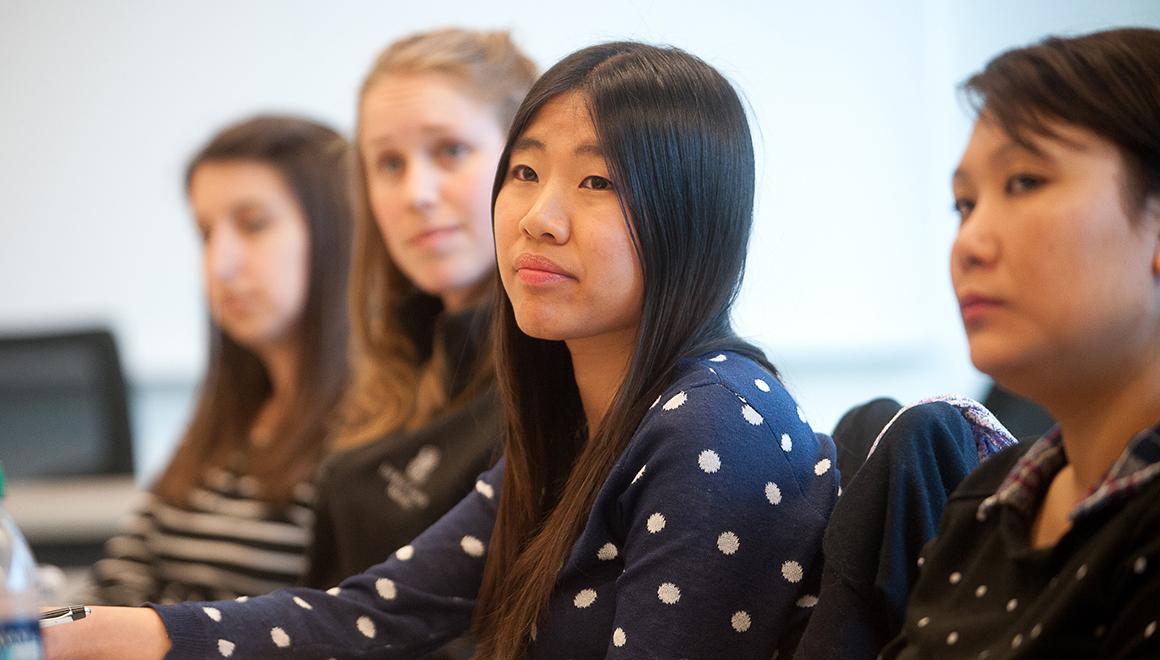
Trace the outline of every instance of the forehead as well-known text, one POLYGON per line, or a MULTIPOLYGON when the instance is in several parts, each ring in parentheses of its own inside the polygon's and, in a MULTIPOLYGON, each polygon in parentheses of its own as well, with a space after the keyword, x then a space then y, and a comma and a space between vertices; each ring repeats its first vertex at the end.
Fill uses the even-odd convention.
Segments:
POLYGON ((1103 169, 1111 169, 1118 172, 1122 162, 1121 154, 1114 144, 1088 129, 1060 121, 1045 121, 1044 125, 1051 135, 1028 131, 1021 135, 1022 141, 1018 140, 993 119, 984 114, 977 120, 954 175, 955 179, 968 178, 973 173, 1001 167, 1019 159, 1032 158, 1065 168, 1099 166, 1103 169))
POLYGON ((416 134, 444 130, 472 131, 481 128, 499 128, 496 109, 490 104, 469 93, 462 82, 448 74, 433 73, 399 74, 385 76, 368 87, 361 100, 359 110, 359 141, 401 140, 416 134))
POLYGON ((538 110, 519 138, 530 138, 550 147, 556 145, 563 147, 571 147, 598 143, 596 133, 586 98, 580 92, 569 92, 554 98, 546 103, 538 110))
POLYGON ((190 179, 189 193, 193 202, 235 198, 241 196, 266 197, 290 194, 289 188, 281 174, 274 166, 259 160, 221 160, 203 162, 196 167, 190 179))

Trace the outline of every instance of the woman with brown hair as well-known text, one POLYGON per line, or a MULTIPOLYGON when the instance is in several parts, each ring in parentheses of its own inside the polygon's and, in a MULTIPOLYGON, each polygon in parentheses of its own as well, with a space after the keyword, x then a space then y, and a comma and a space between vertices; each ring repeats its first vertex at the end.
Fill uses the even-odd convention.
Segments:
POLYGON ((261 116, 225 128, 192 158, 186 172, 186 189, 203 245, 203 269, 211 319, 208 367, 192 420, 174 456, 153 487, 144 506, 128 520, 124 533, 106 543, 106 557, 95 565, 97 596, 103 602, 135 605, 147 601, 169 602, 259 594, 300 581, 306 565, 303 558, 311 524, 309 483, 323 455, 332 412, 346 384, 347 323, 345 297, 351 225, 346 141, 332 130, 314 122, 291 117, 261 116))
POLYGON ((791 651, 816 599, 821 533, 838 488, 833 442, 815 433, 761 352, 733 334, 728 315, 741 281, 753 211, 754 159, 748 121, 737 93, 715 69, 681 50, 615 42, 584 49, 563 59, 538 80, 517 112, 495 175, 493 209, 499 276, 496 367, 505 410, 505 458, 448 514, 389 559, 325 592, 297 588, 246 600, 154 606, 153 610, 108 608, 45 635, 51 653, 79 657, 419 657, 475 623, 479 657, 763 657, 791 651))
POLYGON ((496 461, 500 444, 502 411, 495 390, 489 339, 495 259, 490 223, 491 186, 507 128, 518 105, 536 77, 536 68, 504 32, 446 29, 407 36, 389 45, 373 63, 359 94, 355 172, 356 227, 351 288, 353 379, 335 442, 337 453, 325 463, 317 482, 316 521, 305 584, 323 589, 376 563, 426 529, 471 490, 478 475, 496 461))

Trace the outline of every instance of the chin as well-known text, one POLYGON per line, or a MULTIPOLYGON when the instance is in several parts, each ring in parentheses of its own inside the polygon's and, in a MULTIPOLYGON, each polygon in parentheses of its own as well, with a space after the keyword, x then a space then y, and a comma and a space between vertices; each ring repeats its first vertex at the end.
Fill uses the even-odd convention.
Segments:
POLYGON ((561 341, 567 338, 567 334, 549 317, 523 310, 514 312, 517 325, 524 334, 533 338, 548 341, 561 341))

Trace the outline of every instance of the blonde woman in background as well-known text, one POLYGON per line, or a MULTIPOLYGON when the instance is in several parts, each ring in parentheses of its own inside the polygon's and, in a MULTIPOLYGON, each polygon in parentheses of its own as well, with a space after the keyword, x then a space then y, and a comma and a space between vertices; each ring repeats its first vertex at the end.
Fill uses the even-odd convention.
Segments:
POLYGON ((497 460, 502 413, 495 391, 489 339, 495 266, 490 205, 495 170, 513 114, 536 76, 536 67, 504 33, 449 29, 407 36, 389 45, 373 63, 360 92, 357 123, 356 226, 351 291, 354 382, 346 401, 343 426, 335 439, 339 453, 326 463, 318 482, 317 516, 306 584, 323 589, 384 559, 440 517, 473 488, 477 476, 497 460))

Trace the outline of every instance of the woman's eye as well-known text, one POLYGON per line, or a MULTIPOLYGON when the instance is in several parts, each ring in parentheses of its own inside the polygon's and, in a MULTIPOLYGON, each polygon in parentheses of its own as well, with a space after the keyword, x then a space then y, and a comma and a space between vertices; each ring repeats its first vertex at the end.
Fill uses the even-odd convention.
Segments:
POLYGON ((610 180, 600 176, 593 175, 587 177, 581 182, 580 187, 596 190, 614 190, 614 186, 610 180))
POLYGON ((460 142, 451 142, 439 145, 436 149, 436 157, 441 160, 446 161, 456 161, 466 156, 470 153, 470 148, 467 144, 460 142))
POLYGON ((246 234, 255 234, 260 232, 269 225, 268 219, 264 217, 250 217, 240 219, 238 225, 241 231, 246 234))
POLYGON ((1045 182, 1042 178, 1032 175, 1021 174, 1010 177, 1006 182, 1005 188, 1007 193, 1012 194, 1017 194, 1029 192, 1041 186, 1045 182))
POLYGON ((960 218, 960 222, 966 220, 972 211, 975 204, 974 200, 960 197, 955 199, 952 206, 953 210, 960 218))
POLYGON ((379 172, 395 173, 403 170, 404 162, 402 158, 391 154, 384 154, 375 159, 375 167, 379 172))
POLYGON ((510 177, 513 179, 520 181, 534 182, 538 181, 538 175, 533 169, 525 165, 517 165, 512 167, 510 177))

